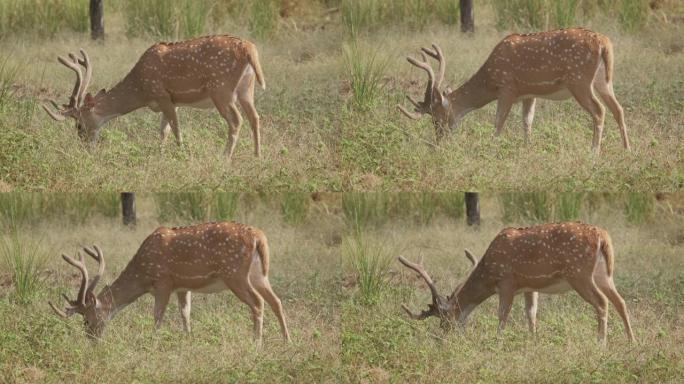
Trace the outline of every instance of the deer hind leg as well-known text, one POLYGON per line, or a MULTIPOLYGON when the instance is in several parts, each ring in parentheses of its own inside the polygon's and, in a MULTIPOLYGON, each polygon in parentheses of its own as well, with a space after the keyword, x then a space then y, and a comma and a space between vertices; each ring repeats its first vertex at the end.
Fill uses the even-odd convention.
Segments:
POLYGON ((252 130, 254 145, 254 152, 256 157, 260 157, 260 118, 254 105, 254 90, 255 76, 251 75, 243 78, 238 85, 238 99, 241 106, 246 115, 252 130))
POLYGON ((598 340, 602 345, 606 346, 607 318, 607 298, 599 289, 592 278, 587 279, 569 280, 569 283, 581 297, 595 308, 598 324, 598 340))
POLYGON ((502 133, 507 117, 514 102, 514 98, 507 95, 500 95, 497 102, 497 107, 495 127, 496 129, 495 136, 498 136, 502 133))
POLYGON ((176 110, 176 108, 173 103, 169 100, 163 99, 165 100, 158 100, 157 103, 158 104, 163 116, 162 115, 161 129, 162 143, 168 133, 166 131, 166 125, 170 125, 176 139, 177 144, 181 146, 183 141, 179 126, 176 110), (167 124, 164 124, 165 120, 167 124))
MULTIPOLYGON (((594 84, 596 90, 611 112, 617 123, 620 130, 624 148, 628 150, 631 150, 626 127, 624 120, 624 113, 623 109, 617 100, 614 94, 612 83, 606 83, 605 78, 599 78, 594 84)), ((602 76, 602 72, 597 75, 602 76)))
POLYGON ((268 278, 261 273, 261 265, 253 265, 251 270, 250 281, 254 287, 269 305, 278 319, 283 337, 287 342, 291 341, 289 333, 284 315, 281 301, 272 290, 268 278))
POLYGON ((216 97, 212 97, 215 106, 228 125, 230 130, 227 144, 224 151, 224 155, 230 160, 237 142, 242 121, 242 117, 237 109, 233 100, 225 102, 216 97))
POLYGON ((593 90, 593 86, 577 86, 569 89, 576 100, 592 117, 594 128, 594 134, 592 144, 592 149, 596 155, 600 155, 600 151, 604 122, 605 112, 604 108, 594 94, 593 90))
POLYGON ((621 296, 616 289, 612 279, 604 275, 599 278, 595 278, 597 285, 603 294, 608 298, 615 308, 623 321, 625 332, 630 341, 635 341, 628 313, 624 299, 621 296))
POLYGON ((525 292, 524 296, 525 300, 525 312, 530 332, 536 333, 536 325, 537 321, 536 319, 538 303, 538 292, 525 292))
POLYGON ((522 101, 522 106, 523 124, 526 142, 530 142, 531 140, 532 125, 533 121, 535 112, 536 100, 535 98, 527 98, 522 101))
POLYGON ((177 295, 179 307, 183 323, 184 329, 187 332, 191 332, 190 325, 191 299, 191 291, 178 291, 177 295))
POLYGON ((237 297, 249 307, 252 315, 254 340, 259 347, 262 341, 263 315, 264 300, 252 286, 248 278, 236 284, 235 282, 226 281, 226 283, 237 297))
POLYGON ((160 127, 160 134, 162 146, 164 144, 168 136, 171 131, 171 127, 165 115, 162 112, 161 116, 160 127))

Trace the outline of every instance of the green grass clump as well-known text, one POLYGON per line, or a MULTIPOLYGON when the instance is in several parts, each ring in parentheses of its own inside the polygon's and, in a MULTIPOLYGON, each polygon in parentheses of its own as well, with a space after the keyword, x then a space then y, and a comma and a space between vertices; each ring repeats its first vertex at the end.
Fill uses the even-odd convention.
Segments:
POLYGON ((281 210, 283 218, 286 223, 295 225, 303 223, 308 217, 310 205, 310 198, 307 193, 297 192, 287 192, 282 196, 281 206, 281 210))
POLYGON ((49 219, 57 219, 66 223, 81 224, 94 217, 102 217, 111 218, 118 217, 120 210, 119 194, 112 192, 86 193, 26 193, 12 192, 0 194, 0 224, 13 228, 29 224, 33 224, 39 221, 49 219))
POLYGON ((210 198, 207 193, 200 191, 193 191, 189 192, 169 193, 160 193, 154 194, 154 199, 157 210, 157 216, 161 222, 166 222, 178 220, 190 220, 196 222, 204 221, 208 216, 210 203, 210 198))
POLYGON ((370 242, 366 240, 361 236, 348 237, 343 243, 342 250, 342 257, 351 269, 354 275, 358 289, 358 297, 361 303, 365 305, 372 305, 377 303, 386 287, 390 264, 393 260, 393 256, 390 252, 386 245, 378 242, 370 242))
POLYGON ((653 217, 655 205, 655 197, 650 193, 631 192, 627 194, 625 201, 625 215, 629 223, 634 224, 642 224, 653 217))
POLYGON ((0 55, 0 113, 4 110, 5 105, 9 103, 12 99, 13 93, 13 85, 15 84, 15 80, 19 70, 19 66, 8 63, 9 55, 5 56, 0 55))
POLYGON ((86 32, 89 26, 88 2, 79 0, 53 0, 49 1, 37 0, 0 0, 0 38, 15 35, 36 35, 42 37, 53 37, 57 32, 67 31, 86 32))
POLYGON ((47 259, 46 254, 35 239, 24 236, 20 236, 15 230, 13 233, 3 239, 2 247, 0 251, 5 266, 9 271, 14 289, 14 295, 17 301, 22 304, 28 304, 35 298, 37 294, 44 286, 44 282, 41 276, 47 259))
POLYGON ((618 20, 624 29, 630 32, 635 32, 643 28, 647 24, 649 13, 649 0, 616 0, 619 4, 618 15, 618 20))
POLYGON ((373 108, 376 104, 381 95, 384 88, 383 78, 388 67, 389 63, 389 59, 385 57, 377 50, 360 47, 358 43, 355 41, 344 46, 345 72, 352 91, 351 105, 355 108, 362 111, 367 111, 373 108))
POLYGON ((279 1, 273 0, 255 0, 250 3, 252 3, 249 14, 248 25, 250 33, 257 38, 260 39, 268 38, 274 35, 277 30, 279 18, 279 1))

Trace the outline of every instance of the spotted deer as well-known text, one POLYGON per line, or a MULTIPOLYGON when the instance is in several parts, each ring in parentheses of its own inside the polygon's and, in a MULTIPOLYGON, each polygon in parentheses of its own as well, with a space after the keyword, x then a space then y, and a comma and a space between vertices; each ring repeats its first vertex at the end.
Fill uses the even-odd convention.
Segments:
POLYGON ((509 35, 496 45, 486 61, 472 77, 455 90, 439 91, 444 78, 446 64, 442 50, 435 43, 431 48, 422 48, 422 61, 408 56, 408 62, 428 73, 428 81, 423 101, 418 101, 406 96, 415 109, 413 113, 399 104, 398 109, 409 118, 416 120, 426 113, 432 116, 437 138, 440 142, 446 132, 455 129, 466 114, 497 100, 497 107, 495 127, 497 137, 503 130, 505 121, 513 104, 522 100, 523 124, 526 140, 530 139, 537 97, 552 100, 563 100, 571 97, 592 116, 594 128, 592 148, 597 155, 600 151, 605 112, 595 93, 601 97, 611 111, 619 127, 624 148, 630 149, 624 118, 623 109, 615 97, 613 89, 613 74, 614 60, 613 47, 609 38, 601 34, 581 28, 572 28, 538 33, 509 35), (428 61, 427 56, 437 59, 439 66, 437 77, 428 61))
POLYGON ((440 295, 432 279, 421 264, 413 263, 400 256, 399 262, 416 272, 425 280, 431 292, 432 302, 427 309, 419 314, 411 312, 406 305, 401 305, 411 318, 421 320, 434 316, 440 318, 443 328, 448 328, 456 322, 464 325, 471 311, 488 298, 497 293, 499 297, 499 332, 504 331, 515 294, 524 293, 529 327, 533 333, 536 329, 537 293, 560 294, 573 289, 586 301, 594 307, 597 315, 599 343, 606 344, 608 300, 613 304, 623 321, 626 334, 631 342, 634 338, 625 302, 617 291, 613 282, 614 256, 611 238, 604 229, 579 222, 564 222, 521 228, 506 228, 496 236, 479 262, 470 252, 465 252, 474 265, 465 281, 457 287, 451 295, 446 298, 440 295))
POLYGON ((76 73, 76 81, 68 103, 59 107, 55 101, 50 100, 42 106, 53 119, 62 121, 69 117, 75 119, 79 137, 93 145, 98 139, 101 127, 110 120, 146 106, 155 112, 161 112, 160 130, 162 144, 172 129, 179 146, 183 143, 175 108, 179 106, 188 106, 196 108, 216 108, 231 129, 224 153, 230 161, 236 144, 242 119, 236 105, 236 100, 246 114, 252 129, 256 157, 260 156, 260 127, 259 116, 254 105, 254 94, 255 80, 265 90, 265 82, 256 48, 251 42, 226 35, 202 37, 175 43, 158 43, 147 49, 129 73, 109 91, 101 90, 94 96, 86 92, 92 76, 92 66, 86 52, 81 48, 81 57, 71 54, 67 57, 58 56, 58 61, 76 73))
POLYGON ((98 247, 84 248, 85 253, 93 257, 99 264, 98 273, 90 282, 83 255, 79 252, 79 258, 75 259, 63 254, 63 260, 80 270, 81 282, 77 297, 74 301, 63 295, 69 306, 63 310, 49 303, 56 314, 66 319, 76 313, 84 317, 87 337, 98 340, 102 335, 106 324, 122 309, 146 293, 154 295, 154 316, 156 329, 160 328, 171 293, 176 293, 185 331, 190 332, 191 292, 214 293, 229 289, 250 308, 252 314, 254 338, 258 345, 262 341, 263 301, 267 301, 279 321, 282 335, 288 342, 290 338, 280 299, 273 292, 268 279, 269 263, 269 249, 266 237, 262 231, 256 228, 233 222, 217 222, 185 227, 159 228, 146 238, 133 258, 113 283, 104 287, 96 296, 94 291, 105 269, 103 253, 98 247))

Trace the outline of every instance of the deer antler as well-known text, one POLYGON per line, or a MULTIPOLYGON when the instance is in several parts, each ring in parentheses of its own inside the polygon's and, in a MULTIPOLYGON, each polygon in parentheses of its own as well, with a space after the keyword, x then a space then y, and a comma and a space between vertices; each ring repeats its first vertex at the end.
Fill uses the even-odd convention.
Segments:
POLYGON ((432 304, 428 305, 428 310, 423 311, 419 314, 416 314, 410 311, 407 306, 402 304, 402 307, 412 319, 421 320, 431 316, 438 315, 442 310, 444 306, 444 299, 439 294, 433 281, 422 265, 422 261, 420 264, 410 262, 401 256, 397 258, 402 264, 418 273, 425 281, 431 291, 432 299, 432 304))
POLYGON ((431 57, 437 60, 439 64, 438 76, 435 81, 434 85, 434 89, 439 92, 439 89, 444 78, 445 72, 446 63, 445 62, 443 53, 441 49, 437 44, 433 43, 432 46, 434 50, 429 49, 424 47, 420 49, 424 52, 431 57))
POLYGON ((85 93, 92 77, 92 68, 89 57, 83 49, 79 49, 83 58, 78 58, 75 54, 69 53, 67 58, 59 56, 58 61, 65 66, 71 69, 76 75, 76 81, 69 100, 69 103, 60 108, 54 100, 48 100, 42 106, 49 116, 58 121, 63 121, 68 117, 74 117, 76 111, 81 104, 85 93), (81 67, 85 68, 85 77, 82 72, 81 67))
POLYGON ((99 282, 104 272, 105 268, 105 264, 103 254, 101 250, 97 245, 93 245, 94 251, 86 247, 82 248, 87 254, 95 259, 98 263, 98 271, 94 278, 91 281, 87 288, 87 292, 94 292, 95 287, 99 282))
POLYGON ((424 97, 423 107, 425 108, 430 106, 432 99, 432 93, 434 90, 434 85, 435 77, 434 72, 432 68, 427 61, 426 55, 422 51, 421 54, 423 61, 419 61, 412 57, 407 57, 407 59, 411 64, 424 70, 425 70, 428 75, 428 81, 424 97))
POLYGON ((74 302, 80 306, 85 306, 85 301, 86 291, 88 279, 88 273, 84 261, 83 254, 80 252, 78 252, 79 257, 78 261, 62 253, 62 258, 68 263, 77 268, 81 273, 81 282, 77 298, 74 302))

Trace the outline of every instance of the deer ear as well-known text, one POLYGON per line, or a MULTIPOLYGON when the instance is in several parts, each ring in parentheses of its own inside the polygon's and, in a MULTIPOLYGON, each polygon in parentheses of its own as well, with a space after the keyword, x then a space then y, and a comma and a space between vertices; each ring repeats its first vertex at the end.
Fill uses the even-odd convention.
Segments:
POLYGON ((92 291, 87 291, 86 294, 85 299, 85 303, 87 307, 100 305, 95 295, 92 291))
POLYGON ((471 262, 474 267, 476 265, 478 261, 476 257, 467 249, 465 249, 465 255, 471 262))
POLYGON ((95 97, 93 97, 91 93, 87 93, 84 98, 84 105, 87 107, 91 108, 94 106, 95 102, 95 97))

